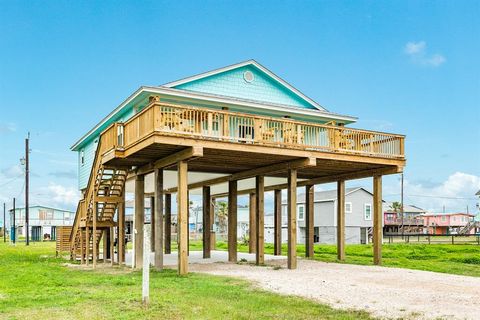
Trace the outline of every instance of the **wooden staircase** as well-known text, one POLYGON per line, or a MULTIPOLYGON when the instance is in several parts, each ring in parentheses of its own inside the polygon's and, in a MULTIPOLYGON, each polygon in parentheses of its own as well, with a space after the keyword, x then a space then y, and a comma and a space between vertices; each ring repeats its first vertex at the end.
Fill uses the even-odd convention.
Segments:
MULTIPOLYGON (((99 246, 103 237, 104 242, 104 260, 107 253, 105 250, 108 239, 107 235, 111 234, 110 239, 113 239, 114 227, 117 225, 114 219, 116 213, 119 206, 124 203, 124 195, 125 185, 128 173, 126 168, 117 168, 104 166, 102 163, 102 155, 106 150, 102 150, 102 135, 100 137, 87 187, 83 199, 79 201, 74 222, 70 236, 70 249, 71 259, 84 261, 88 264, 91 259, 95 265, 99 257, 99 246)), ((113 246, 113 241, 110 241, 110 245, 113 246)))

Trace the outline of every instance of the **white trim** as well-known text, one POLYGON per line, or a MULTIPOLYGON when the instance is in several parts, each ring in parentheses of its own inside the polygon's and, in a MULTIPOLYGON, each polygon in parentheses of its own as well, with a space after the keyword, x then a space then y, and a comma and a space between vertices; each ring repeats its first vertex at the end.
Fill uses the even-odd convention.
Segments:
POLYGON ((297 204, 297 220, 300 221, 304 221, 305 219, 305 205, 301 204, 297 204), (302 218, 300 218, 300 208, 304 209, 303 210, 302 212, 303 214, 302 218))
POLYGON ((371 221, 372 219, 372 204, 370 203, 365 203, 364 206, 364 220, 367 221, 371 221), (370 209, 370 217, 371 218, 367 219, 366 214, 366 210, 368 206, 370 209))
POLYGON ((288 89, 319 110, 323 111, 327 111, 326 109, 316 102, 302 93, 298 90, 282 79, 276 75, 271 71, 254 60, 252 59, 246 61, 213 70, 185 78, 175 81, 167 83, 161 86, 170 88, 176 86, 197 80, 228 71, 249 65, 253 65, 282 85, 288 89))
POLYGON ((352 213, 353 211, 353 207, 352 202, 345 202, 345 213, 352 213), (350 205, 350 210, 347 210, 347 205, 350 205))
POLYGON ((141 94, 145 92, 148 92, 156 94, 161 94, 169 96, 202 100, 226 104, 251 107, 261 109, 283 112, 289 112, 293 114, 313 116, 318 117, 345 121, 350 122, 354 122, 358 119, 350 116, 334 114, 327 111, 304 109, 306 108, 298 108, 287 106, 271 104, 266 104, 229 97, 212 95, 208 94, 163 87, 155 87, 143 86, 138 89, 116 108, 106 117, 93 128, 90 130, 71 147, 72 150, 76 149, 83 141, 100 127, 112 118, 116 114, 128 104, 141 94))

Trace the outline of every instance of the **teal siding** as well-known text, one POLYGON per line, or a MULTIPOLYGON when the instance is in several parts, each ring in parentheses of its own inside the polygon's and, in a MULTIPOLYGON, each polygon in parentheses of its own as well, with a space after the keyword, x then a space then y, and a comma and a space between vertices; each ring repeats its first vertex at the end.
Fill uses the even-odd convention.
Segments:
POLYGON ((80 149, 78 153, 79 179, 79 189, 83 189, 87 186, 90 173, 93 163, 97 144, 95 141, 99 138, 97 137, 88 142, 85 146, 80 149), (84 153, 84 163, 82 166, 80 158, 82 150, 84 153))
POLYGON ((264 73, 260 70, 253 66, 249 65, 214 75, 201 79, 175 86, 174 88, 183 90, 199 92, 252 100, 269 103, 279 104, 305 108, 310 109, 316 109, 315 107, 264 73), (244 73, 248 70, 254 74, 254 79, 250 84, 244 80, 244 73))
MULTIPOLYGON (((88 181, 93 164, 95 154, 99 135, 92 138, 78 150, 78 177, 79 189, 81 190, 87 187, 88 181), (82 149, 84 153, 84 164, 82 165, 80 160, 82 149)), ((112 122, 124 122, 131 118, 135 113, 134 108, 130 106, 126 111, 112 119, 109 123, 104 126, 106 129, 112 122)))

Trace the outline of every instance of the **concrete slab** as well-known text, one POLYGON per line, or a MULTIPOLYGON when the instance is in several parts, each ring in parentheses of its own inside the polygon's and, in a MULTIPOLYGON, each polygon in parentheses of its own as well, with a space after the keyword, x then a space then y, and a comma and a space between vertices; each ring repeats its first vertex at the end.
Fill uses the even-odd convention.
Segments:
MULTIPOLYGON (((205 264, 221 262, 228 262, 228 251, 211 250, 211 258, 207 259, 203 259, 203 251, 190 251, 190 254, 188 258, 189 264, 205 264)), ((176 251, 171 254, 164 255, 164 266, 177 266, 178 255, 176 251)), ((255 254, 253 254, 238 252, 238 261, 245 259, 249 262, 255 262, 255 254)), ((279 256, 269 255, 265 254, 265 261, 272 260, 285 260, 288 259, 284 256, 279 256)), ((127 266, 132 266, 132 252, 130 249, 126 254, 126 262, 127 266)), ((154 257, 154 253, 151 253, 150 261, 153 265, 154 257)))

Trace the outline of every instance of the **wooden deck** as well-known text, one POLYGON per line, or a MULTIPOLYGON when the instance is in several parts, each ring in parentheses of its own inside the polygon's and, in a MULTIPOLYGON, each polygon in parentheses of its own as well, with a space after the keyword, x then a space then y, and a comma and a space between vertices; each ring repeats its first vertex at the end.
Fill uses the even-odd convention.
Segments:
MULTIPOLYGON (((175 106, 154 102, 125 123, 114 123, 102 133, 102 159, 104 165, 115 166, 136 166, 153 171, 154 162, 189 147, 203 148, 202 156, 189 161, 189 171, 233 174, 239 172, 305 158, 316 158, 316 165, 303 168, 298 172, 298 178, 305 179, 332 177, 334 182, 337 175, 363 172, 367 175, 375 170, 393 173, 401 171, 405 163, 404 152, 404 136, 378 132, 354 129, 330 125, 322 125, 284 119, 269 118, 220 110, 203 109, 185 106, 175 106)), ((273 173, 272 176, 285 176, 281 173, 273 173)))

